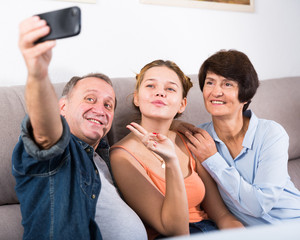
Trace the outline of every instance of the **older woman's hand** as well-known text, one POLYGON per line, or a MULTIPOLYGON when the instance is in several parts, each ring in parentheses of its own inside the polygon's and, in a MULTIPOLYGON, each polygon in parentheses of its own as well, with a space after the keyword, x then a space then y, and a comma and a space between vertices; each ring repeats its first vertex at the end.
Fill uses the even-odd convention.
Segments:
POLYGON ((191 124, 179 121, 176 121, 172 126, 173 129, 185 135, 186 137, 189 141, 187 144, 190 150, 194 155, 201 163, 211 156, 215 154, 217 150, 215 143, 211 136, 208 133, 208 132, 191 124))

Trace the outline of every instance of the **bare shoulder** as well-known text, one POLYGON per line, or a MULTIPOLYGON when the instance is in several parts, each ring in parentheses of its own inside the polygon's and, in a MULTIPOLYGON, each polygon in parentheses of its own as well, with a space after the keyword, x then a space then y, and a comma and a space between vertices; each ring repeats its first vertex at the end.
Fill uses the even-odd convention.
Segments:
POLYGON ((116 163, 120 163, 125 164, 125 162, 131 162, 133 157, 131 153, 134 153, 134 150, 137 149, 137 145, 139 144, 134 137, 134 135, 130 133, 127 135, 122 139, 116 143, 111 147, 110 156, 110 160, 112 163, 112 164, 116 163), (123 161, 126 160, 128 161, 123 161))
POLYGON ((172 132, 173 139, 171 139, 175 144, 175 146, 179 148, 179 149, 187 155, 189 155, 186 145, 186 144, 188 141, 188 139, 182 134, 177 132, 173 132, 172 130, 171 134, 172 132))
POLYGON ((113 172, 118 185, 122 190, 123 183, 125 188, 131 179, 137 179, 142 176, 142 178, 148 178, 147 174, 145 170, 138 160, 136 159, 140 157, 138 150, 141 149, 141 143, 135 138, 133 134, 129 134, 118 142, 113 145, 110 154, 110 161, 113 172))
POLYGON ((117 142, 112 145, 112 149, 113 148, 117 146, 129 147, 134 141, 135 140, 133 135, 134 134, 130 133, 128 134, 123 138, 117 142))

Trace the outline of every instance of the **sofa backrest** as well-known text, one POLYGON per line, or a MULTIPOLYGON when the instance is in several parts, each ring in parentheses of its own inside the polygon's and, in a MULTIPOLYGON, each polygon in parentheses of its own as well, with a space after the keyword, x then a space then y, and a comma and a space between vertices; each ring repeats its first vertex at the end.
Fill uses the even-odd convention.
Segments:
POLYGON ((289 150, 289 159, 296 159, 300 158, 300 112, 300 77, 291 77, 289 78, 283 78, 261 81, 260 86, 257 93, 253 99, 253 101, 250 106, 258 117, 273 120, 277 122, 283 126, 287 132, 289 136, 290 141, 289 150))
POLYGON ((12 175, 11 166, 11 162, 12 152, 15 145, 18 140, 18 137, 20 133, 20 124, 25 115, 24 94, 24 86, 14 86, 12 87, 0 87, 0 111, 1 115, 0 122, 1 129, 0 142, 0 205, 18 203, 18 200, 15 193, 14 189, 15 181, 12 175))
MULTIPOLYGON (((250 106, 258 117, 275 120, 285 128, 290 137, 290 142, 289 155, 291 159, 298 159, 300 162, 300 149, 298 141, 300 138, 300 128, 298 123, 300 116, 300 96, 299 92, 300 86, 300 77, 294 78, 285 78, 261 81, 261 84, 250 106)), ((15 181, 11 173, 11 158, 13 149, 18 139, 20 131, 20 125, 25 114, 24 90, 24 86, 13 86, 11 87, 0 87, 0 110, 1 114, 0 123, 1 128, 0 145, 0 205, 17 203, 18 201, 14 189, 15 181)), ((134 78, 116 78, 112 79, 117 98, 117 106, 113 126, 107 137, 108 140, 111 145, 125 136, 128 132, 125 126, 132 121, 137 119, 138 115, 132 104, 132 96, 135 83, 134 78)), ((194 86, 189 92, 187 109, 179 119, 195 124, 210 121, 210 117, 203 106, 202 94, 199 88, 196 75, 191 76, 194 86)), ((59 97, 65 83, 58 83, 53 85, 59 97)), ((298 163, 295 167, 300 167, 298 163)), ((298 186, 300 188, 300 180, 298 186)))

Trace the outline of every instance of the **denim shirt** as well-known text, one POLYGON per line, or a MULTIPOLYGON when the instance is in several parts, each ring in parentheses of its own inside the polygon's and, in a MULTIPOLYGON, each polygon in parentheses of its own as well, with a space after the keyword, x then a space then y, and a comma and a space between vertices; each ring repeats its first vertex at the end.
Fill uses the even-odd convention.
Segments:
MULTIPOLYGON (((33 140, 31 124, 28 116, 26 116, 22 124, 21 135, 17 144, 13 152, 12 161, 12 172, 16 179, 16 184, 15 189, 21 205, 22 221, 24 229, 23 239, 53 239, 57 240, 62 239, 102 239, 99 228, 94 220, 97 200, 100 192, 101 182, 97 169, 93 161, 93 157, 94 149, 86 143, 71 134, 67 122, 62 116, 63 132, 61 139, 53 146, 47 150, 41 150, 33 140)), ((102 139, 96 151, 107 162, 109 151, 109 147, 102 139)))

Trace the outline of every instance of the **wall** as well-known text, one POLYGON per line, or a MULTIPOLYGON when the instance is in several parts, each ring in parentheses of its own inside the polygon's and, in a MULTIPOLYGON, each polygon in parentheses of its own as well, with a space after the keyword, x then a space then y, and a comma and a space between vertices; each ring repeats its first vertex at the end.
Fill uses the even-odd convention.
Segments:
POLYGON ((20 21, 34 14, 71 6, 78 5, 82 10, 82 33, 77 37, 57 41, 50 67, 50 74, 53 82, 67 81, 72 75, 83 75, 90 72, 102 72, 112 77, 125 77, 132 76, 144 65, 150 61, 160 58, 173 60, 188 74, 197 73, 200 65, 207 57, 220 49, 234 48, 245 52, 251 58, 261 80, 271 78, 300 75, 300 0, 255 0, 255 13, 225 11, 141 4, 138 0, 97 0, 97 4, 89 4, 48 0, 9 0, 0 2, 0 27, 1 31, 0 50, 0 85, 5 86, 25 83, 26 77, 26 68, 18 48, 18 25, 20 21))

